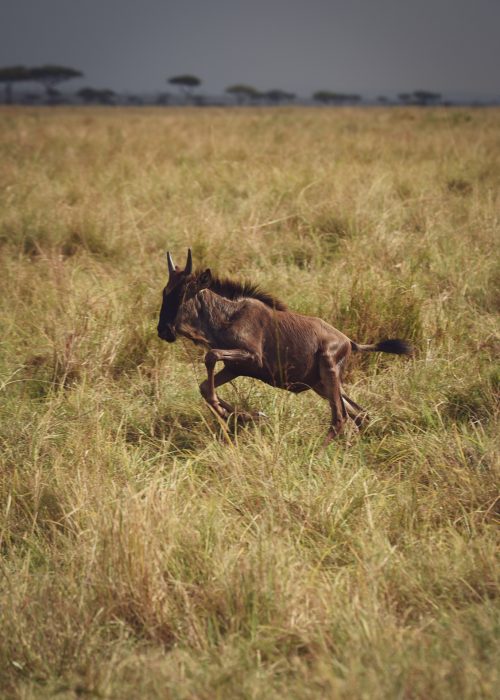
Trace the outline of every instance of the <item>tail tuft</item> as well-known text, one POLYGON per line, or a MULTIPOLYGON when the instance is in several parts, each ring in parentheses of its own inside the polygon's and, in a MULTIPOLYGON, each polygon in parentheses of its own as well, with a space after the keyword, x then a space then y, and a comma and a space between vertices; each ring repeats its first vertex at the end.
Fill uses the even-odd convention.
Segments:
POLYGON ((404 340, 395 338, 393 339, 388 339, 378 342, 375 346, 373 350, 388 353, 402 355, 409 355, 413 354, 414 350, 413 346, 408 342, 404 340))

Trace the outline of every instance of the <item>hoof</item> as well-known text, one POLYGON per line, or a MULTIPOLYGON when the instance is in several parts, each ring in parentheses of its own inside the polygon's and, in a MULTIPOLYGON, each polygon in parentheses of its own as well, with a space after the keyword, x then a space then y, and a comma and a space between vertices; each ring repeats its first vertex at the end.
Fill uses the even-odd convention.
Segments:
POLYGON ((260 413, 252 413, 243 411, 241 412, 236 411, 234 415, 236 419, 239 423, 247 423, 255 421, 260 419, 260 413))
POLYGON ((251 414, 251 418, 254 422, 267 421, 269 420, 269 417, 263 412, 259 411, 251 414))
POLYGON ((220 403, 215 405, 210 405, 210 408, 213 413, 219 419, 225 421, 229 420, 232 415, 235 415, 229 411, 223 406, 220 403))
POLYGON ((366 413, 361 413, 363 414, 358 414, 353 420, 355 424, 359 431, 362 431, 367 428, 368 425, 370 421, 370 416, 366 413))

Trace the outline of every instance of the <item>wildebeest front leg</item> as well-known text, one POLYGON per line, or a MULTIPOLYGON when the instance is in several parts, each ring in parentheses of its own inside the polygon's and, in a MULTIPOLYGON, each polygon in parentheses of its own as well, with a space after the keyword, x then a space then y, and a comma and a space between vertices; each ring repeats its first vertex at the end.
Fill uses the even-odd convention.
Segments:
POLYGON ((347 413, 341 393, 341 384, 338 360, 341 348, 329 346, 323 349, 320 356, 320 375, 326 396, 330 404, 332 415, 330 428, 324 442, 325 448, 333 438, 340 433, 347 418, 347 413))
MULTIPOLYGON (((207 370, 207 379, 200 386, 200 390, 204 398, 216 413, 222 418, 228 418, 230 414, 236 413, 235 409, 216 395, 215 388, 235 378, 236 375, 230 371, 227 367, 223 369, 215 376, 215 365, 217 361, 254 361, 258 364, 261 364, 257 355, 249 351, 243 350, 224 350, 214 349, 207 352, 205 359, 205 363, 207 370)), ((248 420, 258 417, 260 414, 253 415, 245 412, 238 412, 238 417, 242 420, 248 420)))
MULTIPOLYGON (((215 375, 213 381, 213 386, 214 394, 216 388, 236 378, 236 375, 226 367, 225 367, 215 375)), ((210 403, 209 399, 210 395, 210 384, 208 378, 199 385, 200 392, 206 401, 210 403)), ((234 413, 235 408, 217 396, 216 397, 220 405, 227 413, 227 415, 234 413)))

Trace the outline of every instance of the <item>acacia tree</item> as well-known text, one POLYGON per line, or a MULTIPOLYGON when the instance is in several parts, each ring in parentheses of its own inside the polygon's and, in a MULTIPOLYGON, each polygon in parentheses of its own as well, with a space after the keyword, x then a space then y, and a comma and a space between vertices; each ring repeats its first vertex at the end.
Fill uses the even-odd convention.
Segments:
POLYGON ((243 84, 236 84, 230 86, 226 88, 225 93, 232 95, 236 98, 238 104, 242 104, 246 101, 252 101, 258 98, 260 94, 255 88, 249 85, 243 84))
POLYGON ((24 66, 19 65, 17 66, 11 66, 0 68, 0 83, 4 83, 5 97, 5 101, 7 104, 11 104, 13 100, 13 85, 18 82, 24 82, 31 79, 31 72, 24 66))
POLYGON ((440 101, 442 96, 440 93, 436 93, 425 90, 415 90, 413 93, 413 98, 415 99, 416 103, 422 106, 426 106, 430 104, 435 104, 440 101))
POLYGON ((166 80, 167 82, 180 88, 181 92, 187 100, 192 98, 193 91, 195 88, 200 86, 202 81, 197 77, 193 75, 187 74, 182 75, 174 76, 166 80))
POLYGON ((315 92, 312 96, 313 100, 320 102, 324 104, 329 104, 334 103, 338 101, 338 93, 326 90, 321 90, 315 92))
POLYGON ((70 79, 83 77, 83 73, 78 70, 68 67, 56 65, 44 65, 30 69, 30 78, 34 81, 41 83, 45 88, 48 101, 52 101, 55 89, 57 85, 70 79))
POLYGON ((246 85, 243 83, 238 83, 235 85, 231 85, 225 89, 228 95, 233 95, 239 105, 245 102, 251 102, 257 99, 260 95, 259 91, 255 89, 252 85, 246 85))
POLYGON ((284 102, 288 102, 294 100, 296 96, 295 94, 279 89, 273 89, 263 93, 263 97, 267 98, 271 102, 277 104, 284 102))

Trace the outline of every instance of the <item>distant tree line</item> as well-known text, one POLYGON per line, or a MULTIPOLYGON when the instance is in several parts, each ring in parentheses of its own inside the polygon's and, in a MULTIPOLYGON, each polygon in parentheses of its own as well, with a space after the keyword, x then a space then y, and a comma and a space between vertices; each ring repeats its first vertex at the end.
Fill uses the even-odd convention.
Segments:
POLYGON ((97 89, 89 87, 84 87, 75 94, 87 104, 98 104, 109 105, 114 104, 116 93, 110 89, 97 89))
MULTIPOLYGON (((285 102, 289 102, 295 99, 295 94, 276 88, 265 92, 261 92, 252 86, 244 84, 237 84, 227 87, 225 91, 228 95, 233 96, 238 104, 243 104, 256 103, 266 101, 277 104, 285 102)), ((179 87, 183 96, 188 100, 194 100, 194 89, 200 86, 203 82, 196 76, 187 74, 175 76, 167 79, 168 83, 179 87)))
POLYGON ((313 100, 325 104, 354 104, 360 102, 362 98, 357 94, 340 93, 323 90, 313 93, 313 100))
POLYGON ((398 98, 403 104, 415 104, 423 106, 439 103, 442 99, 442 94, 420 89, 410 93, 399 93, 398 98))
MULTIPOLYGON (((14 99, 14 86, 19 83, 35 82, 42 86, 48 103, 54 104, 63 100, 57 86, 71 79, 83 77, 83 72, 67 66, 48 64, 29 68, 22 65, 17 65, 0 68, 0 82, 4 87, 4 103, 11 104, 14 99)), ((228 86, 225 90, 226 97, 233 100, 235 105, 286 104, 294 102, 297 98, 296 94, 277 88, 263 91, 244 83, 236 83, 228 86)), ((184 103, 189 104, 207 104, 211 102, 195 91, 202 85, 202 81, 198 76, 190 74, 179 74, 166 79, 167 83, 179 89, 177 98, 168 92, 159 93, 156 98, 156 104, 163 105, 184 103)), ((111 105, 117 102, 132 104, 142 104, 143 100, 139 97, 132 95, 124 97, 117 95, 111 88, 99 89, 86 86, 77 91, 76 97, 86 104, 94 104, 111 105)), ((380 105, 395 104, 427 106, 442 103, 442 94, 418 88, 412 92, 398 93, 397 100, 388 98, 382 94, 374 100, 380 105)), ((363 101, 362 95, 352 93, 338 92, 326 89, 314 91, 309 100, 318 104, 335 106, 342 105, 354 105, 363 101)), ((38 95, 25 95, 25 101, 36 100, 38 95)))
POLYGON ((234 97, 238 104, 256 104, 264 102, 269 102, 275 104, 279 104, 287 102, 291 102, 296 99, 296 94, 280 89, 276 88, 266 91, 260 91, 253 87, 245 84, 235 84, 226 88, 225 93, 234 97))

